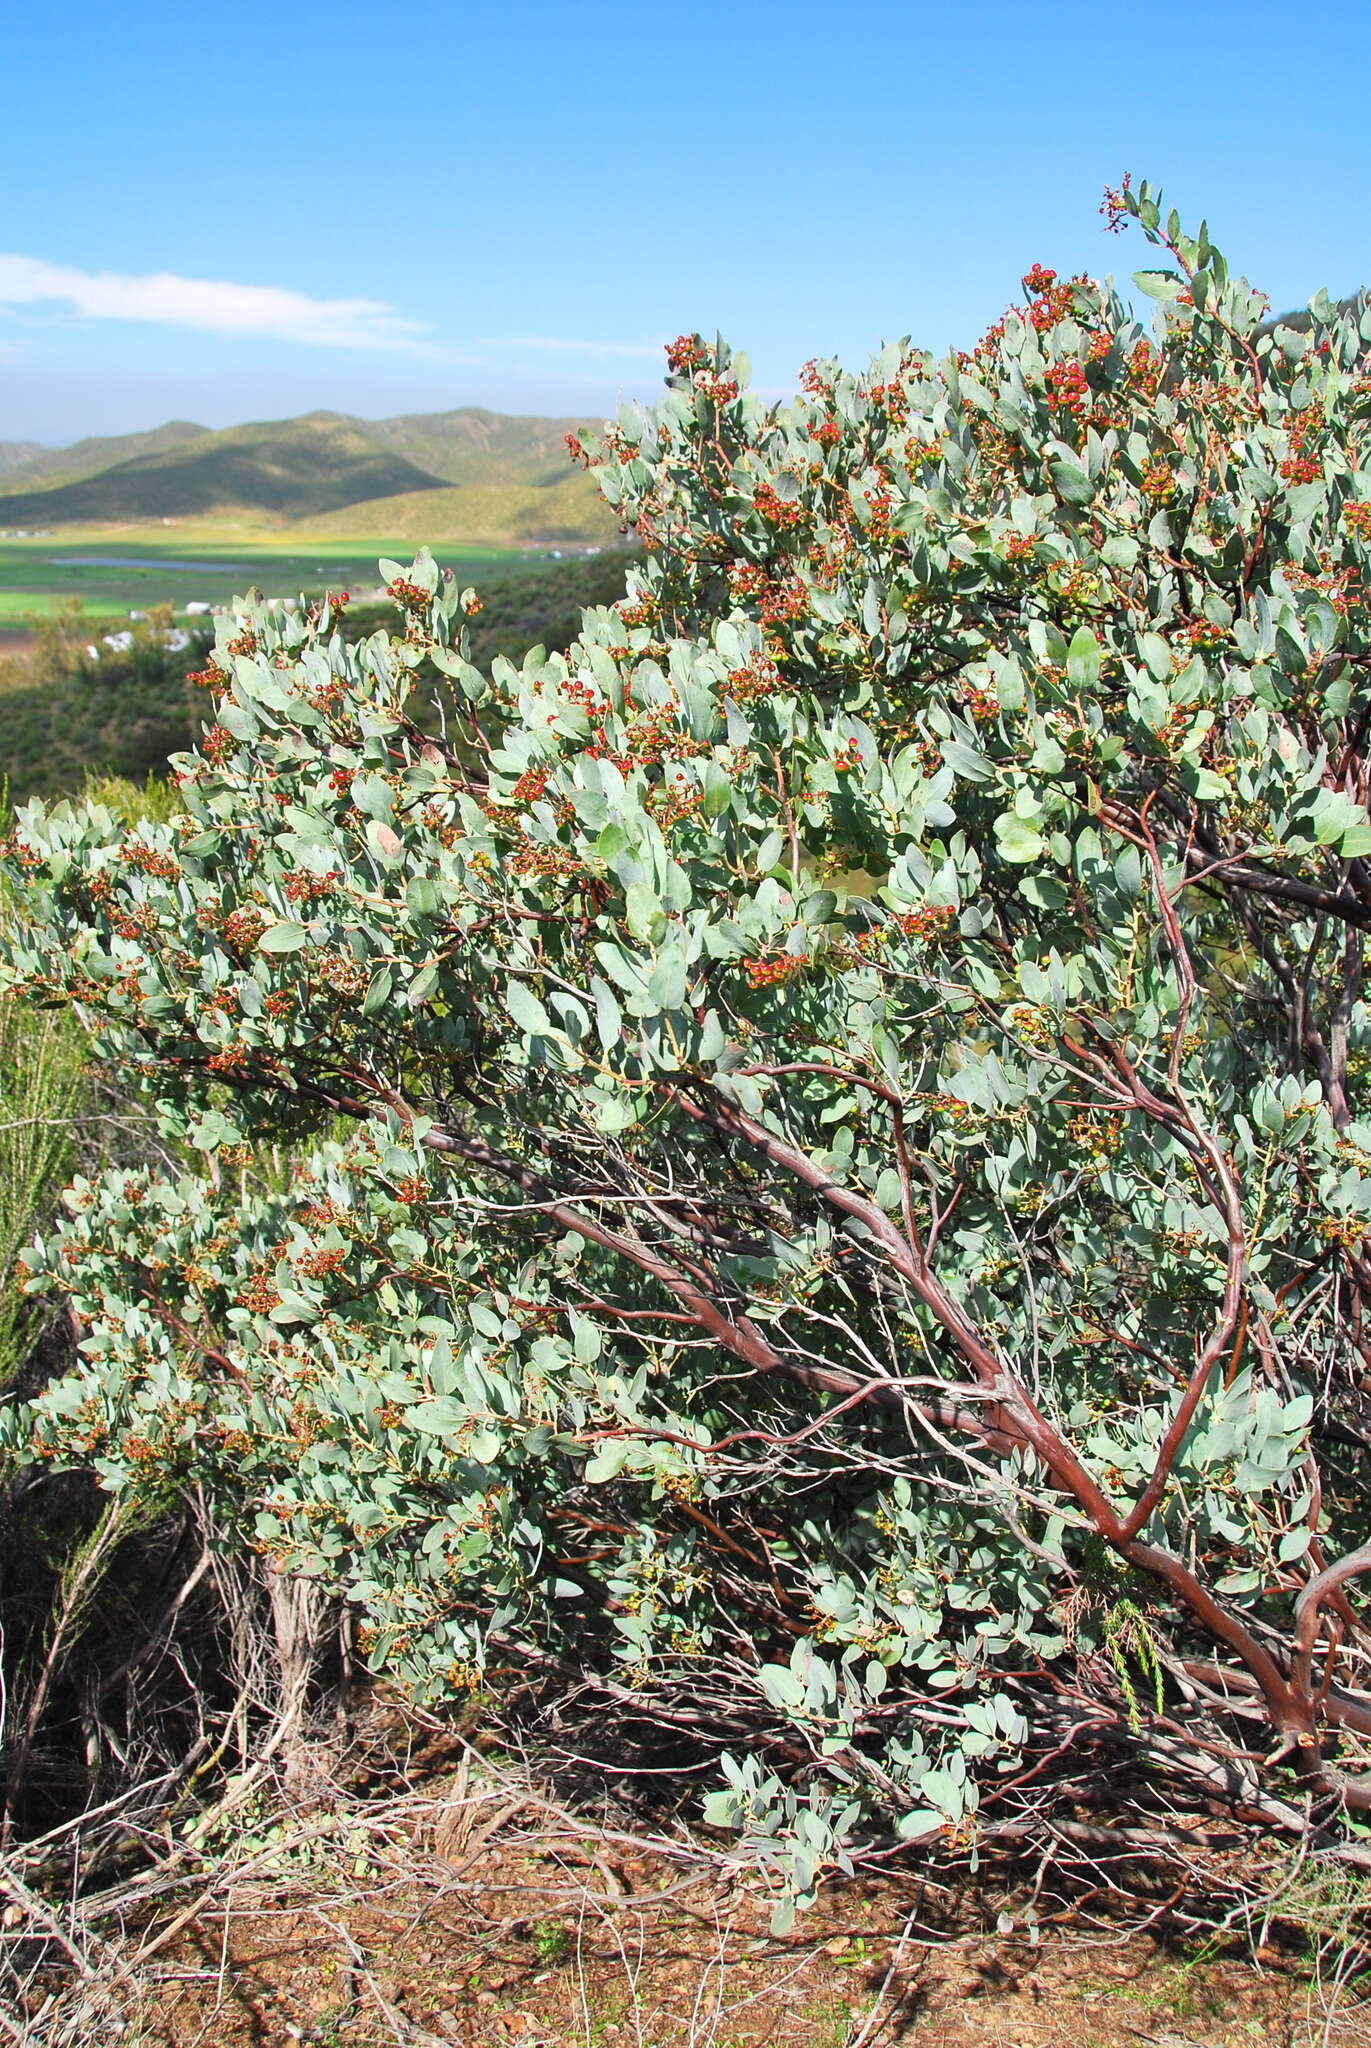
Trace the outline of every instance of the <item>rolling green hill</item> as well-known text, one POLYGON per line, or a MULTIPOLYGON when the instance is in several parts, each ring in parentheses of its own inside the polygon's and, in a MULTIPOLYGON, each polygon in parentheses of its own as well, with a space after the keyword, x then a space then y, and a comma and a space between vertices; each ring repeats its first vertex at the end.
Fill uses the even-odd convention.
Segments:
POLYGON ((297 518, 329 511, 361 500, 438 487, 442 480, 377 444, 357 425, 336 415, 320 413, 282 422, 255 423, 211 433, 124 461, 80 481, 0 496, 0 525, 189 517, 225 510, 247 510, 297 518))
POLYGON ((481 483, 409 492, 354 504, 307 522, 307 537, 312 540, 384 538, 389 542, 427 543, 437 546, 482 541, 491 543, 546 542, 606 543, 619 537, 618 519, 601 498, 588 474, 569 472, 549 483, 481 483))
POLYGON ((157 455, 204 436, 210 431, 196 423, 175 420, 149 430, 113 437, 91 437, 62 448, 48 448, 32 443, 0 443, 0 473, 6 476, 10 488, 21 487, 25 492, 78 482, 140 457, 157 455))
POLYGON ((442 413, 409 415, 374 421, 353 420, 353 424, 374 439, 450 485, 560 483, 570 474, 565 439, 567 433, 597 430, 600 423, 543 417, 502 415, 474 406, 442 413))
MULTIPOLYGON (((213 431, 176 421, 142 434, 82 442, 63 450, 36 450, 28 443, 0 443, 0 527, 199 518, 225 513, 265 516, 271 522, 310 520, 354 506, 456 487, 460 490, 559 489, 571 478, 564 437, 586 423, 569 420, 501 415, 478 408, 367 421, 327 411, 213 431)), ((584 491, 527 519, 496 498, 464 505, 457 525, 424 529, 433 538, 496 536, 517 531, 530 537, 592 537, 576 505, 590 497, 584 491), (488 514, 498 520, 486 535, 472 521, 488 514)), ((347 532, 389 532, 370 516, 347 532)))
POLYGON ((0 475, 12 475, 16 472, 26 472, 35 461, 53 452, 36 443, 28 442, 0 442, 0 475))

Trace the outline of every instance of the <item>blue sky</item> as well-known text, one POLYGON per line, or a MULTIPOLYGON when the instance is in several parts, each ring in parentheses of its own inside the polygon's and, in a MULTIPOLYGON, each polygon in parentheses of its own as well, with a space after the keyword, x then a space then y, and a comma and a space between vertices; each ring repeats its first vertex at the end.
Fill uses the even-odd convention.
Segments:
POLYGON ((974 339, 1014 295, 1030 262, 1124 275, 1147 261, 1141 240, 1104 234, 1098 199, 1127 170, 1150 179, 1281 305, 1371 281, 1364 104, 1371 81, 1371 6, 1332 0, 1320 10, 1253 4, 923 6, 644 0, 360 7, 351 0, 252 0, 222 8, 69 0, 9 13, 0 80, 0 438, 60 441, 188 416, 215 425, 326 406, 373 415, 481 403, 505 410, 596 415, 655 387, 661 342, 685 328, 719 329, 751 355, 757 382, 780 391, 815 353, 856 360, 905 331, 933 347, 974 339))

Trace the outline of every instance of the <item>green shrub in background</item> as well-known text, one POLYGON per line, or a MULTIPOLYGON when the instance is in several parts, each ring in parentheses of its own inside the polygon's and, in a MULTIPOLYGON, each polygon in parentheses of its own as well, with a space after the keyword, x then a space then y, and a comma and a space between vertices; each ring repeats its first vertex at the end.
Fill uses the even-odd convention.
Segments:
POLYGON ((648 555, 626 603, 589 613, 569 652, 476 670, 460 631, 471 602, 428 558, 384 566, 401 624, 349 647, 333 626, 249 607, 219 630, 217 723, 178 770, 183 816, 126 830, 104 805, 26 810, 8 855, 28 922, 7 948, 16 988, 99 1021, 102 1051, 200 1163, 179 1178, 113 1171, 79 1180, 32 1270, 87 1330, 81 1362, 5 1422, 16 1455, 91 1468, 123 1500, 193 1481, 277 1569, 339 1586, 363 1617, 371 1661, 431 1703, 539 1670, 720 1759, 704 1811, 778 1879, 781 1914, 869 1844, 1022 1836, 1067 1806, 1231 1816, 1357 1854, 1371 1708, 1358 1584, 1366 1534, 1371 1039, 1361 986, 1371 895, 1365 568, 1371 551, 1371 309, 1315 300, 1306 332, 1262 330, 1266 303, 1143 187, 1113 199, 1160 249, 1151 335, 1112 289, 1035 269, 1021 304, 966 356, 890 347, 861 375, 813 364, 793 405, 762 404, 726 348, 683 337, 658 411, 628 411, 590 461, 648 555), (294 1181, 262 1193, 246 1170, 257 1146, 306 1147, 294 1181), (438 734, 414 712, 447 691, 438 734))

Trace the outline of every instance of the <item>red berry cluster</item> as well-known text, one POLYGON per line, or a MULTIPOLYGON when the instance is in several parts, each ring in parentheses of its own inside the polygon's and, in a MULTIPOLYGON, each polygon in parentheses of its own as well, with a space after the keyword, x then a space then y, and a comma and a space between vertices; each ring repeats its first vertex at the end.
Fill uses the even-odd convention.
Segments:
POLYGON ((833 766, 836 773, 843 774, 854 772, 862 766, 863 757, 857 738, 850 738, 834 757, 833 766))
POLYGON ((525 841, 515 853, 510 864, 512 872, 518 876, 542 879, 568 879, 583 872, 583 865, 578 856, 569 849, 553 843, 541 844, 525 841))
POLYGON ((234 1042, 212 1053, 205 1063, 210 1072, 234 1075, 245 1071, 250 1067, 251 1057, 248 1047, 240 1042, 234 1042))
POLYGON ((838 445, 842 437, 842 431, 837 420, 830 416, 817 424, 809 426, 808 437, 826 449, 830 449, 838 445))
POLYGON ((740 705, 771 695, 781 683, 780 674, 773 661, 762 655, 754 655, 747 664, 728 673, 728 694, 740 705))
POLYGON ((1036 537, 1014 533, 1008 536, 1005 545, 1005 556, 1009 562, 1018 562, 1036 558, 1037 542, 1036 537))
POLYGON ((884 483, 866 489, 863 494, 870 511, 870 517, 868 531, 871 538, 877 540, 887 539, 890 535, 893 502, 892 493, 884 483))
POLYGON ((809 596, 802 581, 796 576, 774 578, 758 565, 735 561, 729 566, 728 575, 735 597, 756 599, 762 622, 769 625, 803 619, 809 612, 809 596))
POLYGON ((464 616, 473 617, 484 609, 484 600, 473 594, 463 605, 464 616))
POLYGON ((267 919, 261 910, 254 905, 232 911, 223 922, 222 937, 229 946, 239 950, 248 950, 254 947, 267 925, 267 919))
POLYGON ((308 701, 317 709, 330 717, 336 714, 346 697, 346 686, 340 678, 332 677, 327 681, 314 684, 308 690, 308 701))
POLYGON ((693 373, 708 364, 712 352, 707 348, 698 335, 690 336, 680 335, 666 348, 668 367, 673 374, 681 375, 693 373))
POLYGON ((306 1278, 322 1280, 336 1275, 344 1266, 347 1256, 346 1247, 330 1247, 297 1257, 294 1262, 296 1271, 306 1278))
POLYGON ((1164 369, 1164 358, 1146 339, 1138 342, 1128 358, 1128 378, 1149 398, 1154 397, 1159 389, 1164 369))
POLYGON ((1169 503, 1176 497, 1178 487, 1175 475, 1170 465, 1164 458, 1156 457, 1144 462, 1140 479, 1140 489, 1145 496, 1161 504, 1169 503))
POLYGON ((1037 264, 1023 278, 1024 286, 1031 296, 1028 312, 1029 321, 1038 333, 1044 332, 1068 316, 1073 309, 1075 287, 1089 283, 1085 277, 1078 277, 1067 283, 1058 283, 1056 271, 1037 264))
POLYGON ((431 601, 430 593, 408 579, 397 577, 387 587, 386 593, 396 604, 409 611, 415 611, 427 608, 431 601))
POLYGON ((575 433, 569 433, 564 436, 564 440, 570 459, 574 462, 584 467, 588 467, 590 462, 590 456, 580 439, 575 433))
POLYGON ((221 766, 231 758, 239 744, 235 736, 221 725, 215 724, 203 738, 200 751, 214 765, 221 766))
POLYGON ((874 407, 884 410, 894 426, 903 426, 908 419, 909 405, 908 395, 902 383, 873 384, 867 391, 868 402, 874 407))
POLYGON ((121 843, 120 857, 127 867, 159 879, 170 880, 178 876, 181 872, 179 864, 173 856, 153 848, 136 839, 127 838, 121 843))
POLYGON ((254 628, 249 627, 236 637, 227 643, 227 652, 234 656, 252 656, 260 650, 260 643, 254 628))
POLYGON ((807 969, 811 962, 809 953, 793 954, 785 953, 768 958, 758 957, 744 962, 749 984, 754 990, 781 984, 807 969))
POLYGON ((526 769, 517 780, 511 793, 510 802, 518 804, 532 804, 539 800, 545 792, 549 772, 545 764, 526 769))
POLYGON ((698 813, 703 806, 704 792, 679 769, 667 782, 650 792, 645 801, 645 806, 663 831, 698 813))
POLYGON ((1053 406, 1082 419, 1088 412, 1091 404, 1091 394, 1084 368, 1075 358, 1051 365, 1046 372, 1046 381, 1053 406))
POLYGON ((996 693, 970 677, 961 679, 960 692, 962 701, 974 720, 980 724, 998 718, 1001 707, 996 693))
POLYGON ((299 871, 290 876, 285 885, 285 895, 290 902, 297 904, 309 904, 332 894, 342 879, 341 871, 335 869, 321 875, 306 871, 299 871))
POLYGON ((801 367, 798 379, 800 387, 807 395, 828 400, 832 394, 832 386, 823 374, 816 360, 811 359, 801 367))
POLYGON ((651 624, 657 617, 659 608, 657 599, 649 597, 635 602, 620 601, 615 608, 624 626, 632 628, 651 624))
POLYGON ((1371 545, 1371 501, 1347 503, 1343 508, 1341 521, 1348 532, 1363 542, 1371 545))
POLYGON ((754 508, 769 523, 781 529, 793 528, 803 522, 806 516, 804 508, 798 499, 784 499, 779 496, 773 485, 767 482, 757 484, 754 494, 754 508))
POLYGON ((186 681, 201 688, 222 692, 228 688, 230 680, 228 675, 212 656, 203 670, 187 673, 186 681))
POLYGON ((1195 620, 1183 630, 1183 637, 1194 650, 1204 653, 1214 652, 1226 645, 1228 638, 1228 629, 1206 619, 1195 620))
POLYGON ((900 930, 905 936, 929 942, 935 941, 945 934, 957 914, 956 907, 951 905, 925 907, 899 916, 896 921, 900 930))
POLYGON ((1280 465, 1280 474, 1283 479, 1298 484, 1314 482, 1320 474, 1321 465, 1315 447, 1311 446, 1324 424, 1323 404, 1316 402, 1295 415, 1291 423, 1288 439, 1290 452, 1280 465))
POLYGON ((238 1305, 245 1307, 255 1314, 267 1315, 281 1305, 281 1296, 271 1276, 265 1272, 253 1276, 236 1297, 238 1305))
POLYGON ((695 389, 711 403, 721 406, 729 404, 739 396, 739 387, 735 379, 706 370, 700 370, 695 375, 693 381, 695 389))

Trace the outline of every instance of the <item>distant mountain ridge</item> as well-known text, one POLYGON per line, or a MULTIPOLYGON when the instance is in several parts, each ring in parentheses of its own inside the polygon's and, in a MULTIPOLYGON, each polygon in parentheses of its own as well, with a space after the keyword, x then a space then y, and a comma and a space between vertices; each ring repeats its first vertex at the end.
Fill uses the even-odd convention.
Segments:
MULTIPOLYGON (((141 434, 81 442, 66 450, 32 449, 30 444, 0 443, 0 526, 60 525, 191 517, 226 512, 264 515, 274 521, 306 521, 384 500, 442 491, 445 510, 452 509, 453 486, 477 492, 472 505, 517 486, 520 502, 541 488, 557 490, 556 526, 561 535, 576 527, 598 502, 568 465, 565 437, 588 426, 584 421, 504 415, 472 407, 437 414, 413 414, 375 421, 324 411, 215 431, 177 421, 141 434)), ((592 521, 600 538, 603 516, 592 521)))
POLYGON ((89 437, 71 445, 56 449, 32 443, 0 443, 0 472, 29 489, 49 488, 82 480, 125 461, 162 452, 207 434, 211 430, 195 423, 174 420, 152 429, 115 437, 89 437))

